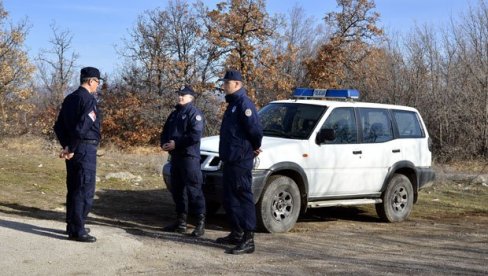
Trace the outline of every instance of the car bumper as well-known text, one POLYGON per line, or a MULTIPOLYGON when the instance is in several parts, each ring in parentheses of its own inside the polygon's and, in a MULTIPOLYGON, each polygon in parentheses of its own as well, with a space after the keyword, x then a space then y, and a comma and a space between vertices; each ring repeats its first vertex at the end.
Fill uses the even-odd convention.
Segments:
POLYGON ((428 168, 417 168, 418 176, 418 186, 419 190, 430 186, 434 183, 435 178, 435 174, 434 170, 430 167, 428 168))
MULTIPOLYGON (((202 171, 204 181, 202 189, 204 193, 207 200, 218 202, 222 202, 223 194, 223 178, 222 169, 217 171, 202 171)), ((271 171, 269 170, 252 170, 252 186, 254 201, 256 204, 260 197, 267 179, 271 171)), ((163 177, 165 182, 168 189, 171 190, 171 172, 171 163, 166 163, 163 167, 163 177)))

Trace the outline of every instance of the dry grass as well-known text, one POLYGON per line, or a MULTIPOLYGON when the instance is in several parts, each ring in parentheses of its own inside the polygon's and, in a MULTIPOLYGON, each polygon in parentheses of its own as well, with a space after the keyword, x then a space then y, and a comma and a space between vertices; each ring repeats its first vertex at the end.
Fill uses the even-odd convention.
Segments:
MULTIPOLYGON (((137 148, 127 152, 112 148, 102 148, 103 155, 98 158, 97 181, 97 197, 95 203, 95 211, 100 215, 124 220, 128 217, 136 217, 140 220, 161 220, 161 216, 172 217, 173 205, 170 195, 167 191, 161 175, 161 169, 167 155, 157 148, 151 148, 137 148), (105 179, 106 174, 115 172, 128 172, 141 177, 142 181, 111 179, 105 179)), ((17 209, 34 208, 35 210, 54 211, 57 217, 63 215, 65 196, 65 165, 63 160, 57 158, 59 147, 54 141, 47 141, 34 137, 27 136, 14 139, 7 139, 0 141, 0 211, 10 210, 15 205, 17 209)), ((488 214, 488 189, 486 185, 440 179, 435 185, 420 192, 418 202, 414 207, 412 217, 423 219, 486 218, 488 214)), ((442 165, 452 171, 478 174, 484 165, 482 161, 465 163, 442 165)), ((374 206, 363 206, 362 210, 374 217, 374 206)))
POLYGON ((457 161, 453 161, 448 163, 442 164, 436 164, 437 167, 445 171, 468 173, 466 172, 477 174, 488 174, 488 160, 483 160, 479 159, 481 160, 473 160, 457 161))
POLYGON ((438 182, 433 186, 421 191, 419 195, 419 200, 416 206, 415 205, 414 215, 417 215, 430 218, 442 217, 477 216, 488 216, 488 187, 481 184, 473 184, 459 183, 447 181, 438 182))
MULTIPOLYGON (((0 192, 0 204, 14 204, 48 210, 63 210, 66 190, 65 185, 65 165, 63 160, 57 157, 59 146, 53 141, 47 141, 36 137, 27 136, 23 137, 0 140, 0 181, 2 188, 0 192)), ((98 157, 97 172, 97 192, 107 190, 116 191, 139 190, 165 190, 165 185, 161 175, 161 168, 166 159, 166 154, 153 148, 149 148, 143 151, 138 149, 135 153, 127 153, 114 149, 102 149, 103 155, 98 157), (136 176, 140 176, 142 181, 135 182, 130 180, 112 179, 105 179, 106 174, 114 172, 128 172, 136 176)))

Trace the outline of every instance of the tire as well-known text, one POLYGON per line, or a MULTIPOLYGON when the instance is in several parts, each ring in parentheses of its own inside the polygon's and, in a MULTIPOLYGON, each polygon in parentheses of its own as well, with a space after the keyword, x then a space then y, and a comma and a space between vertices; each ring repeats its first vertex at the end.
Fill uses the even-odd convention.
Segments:
POLYGON ((301 200, 299 190, 294 180, 288 177, 279 175, 274 175, 269 178, 265 189, 257 205, 257 214, 258 222, 265 231, 272 233, 280 233, 289 231, 295 224, 300 213, 301 200))
POLYGON ((379 217, 383 220, 389 222, 400 222, 408 218, 411 212, 413 207, 413 203, 414 195, 412 185, 409 179, 405 175, 399 174, 394 174, 389 182, 387 187, 382 196, 382 203, 376 205, 376 211, 379 217))

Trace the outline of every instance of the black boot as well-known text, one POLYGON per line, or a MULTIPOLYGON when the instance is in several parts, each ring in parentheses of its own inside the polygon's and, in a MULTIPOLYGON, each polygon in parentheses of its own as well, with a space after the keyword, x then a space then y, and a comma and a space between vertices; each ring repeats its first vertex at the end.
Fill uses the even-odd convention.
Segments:
POLYGON ((186 233, 187 225, 186 221, 187 219, 187 215, 183 213, 177 215, 177 219, 174 223, 167 226, 163 227, 163 231, 168 232, 186 233))
POLYGON ((230 253, 238 255, 239 254, 245 254, 245 253, 249 254, 254 252, 255 251, 254 238, 254 233, 252 232, 247 231, 243 233, 245 234, 244 235, 240 244, 238 244, 235 248, 231 249, 230 253))
POLYGON ((200 214, 198 215, 197 216, 197 223, 195 228, 191 234, 191 236, 198 237, 202 236, 204 234, 205 230, 204 231, 205 225, 205 214, 200 214))
POLYGON ((216 239, 216 243, 223 244, 227 244, 238 245, 241 241, 244 234, 243 232, 232 230, 230 234, 224 237, 218 238, 216 239))

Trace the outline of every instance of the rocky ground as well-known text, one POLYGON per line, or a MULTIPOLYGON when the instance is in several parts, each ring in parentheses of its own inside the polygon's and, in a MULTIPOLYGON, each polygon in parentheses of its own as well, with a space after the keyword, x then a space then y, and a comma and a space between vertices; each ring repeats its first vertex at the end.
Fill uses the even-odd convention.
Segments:
POLYGON ((93 215, 89 226, 98 239, 97 243, 89 244, 68 241, 63 233, 64 225, 61 221, 31 218, 27 212, 23 216, 0 213, 1 259, 2 275, 165 275, 169 274, 256 275, 274 274, 289 275, 326 275, 341 274, 386 275, 396 274, 405 275, 486 275, 488 271, 486 264, 488 253, 488 220, 486 216, 470 215, 460 218, 426 220, 413 218, 403 223, 393 224, 381 223, 376 218, 353 208, 313 212, 300 220, 293 232, 282 234, 257 233, 256 238, 257 251, 253 254, 241 256, 225 254, 227 247, 213 243, 214 239, 227 233, 220 223, 221 216, 213 218, 204 237, 198 239, 187 236, 162 232, 156 227, 135 224, 118 225, 107 223, 105 218, 93 215))

